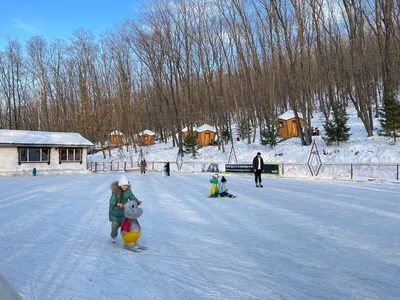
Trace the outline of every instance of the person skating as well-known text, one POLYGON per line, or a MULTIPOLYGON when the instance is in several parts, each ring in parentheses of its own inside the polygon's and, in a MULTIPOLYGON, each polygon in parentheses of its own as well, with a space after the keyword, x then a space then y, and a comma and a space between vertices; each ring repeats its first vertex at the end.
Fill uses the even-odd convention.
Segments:
POLYGON ((140 167, 141 174, 145 175, 147 164, 146 160, 144 158, 141 160, 140 167))
POLYGON ((124 205, 130 200, 134 201, 139 205, 142 203, 133 194, 131 190, 131 186, 126 176, 121 176, 118 181, 116 181, 111 184, 111 188, 112 194, 109 201, 109 220, 111 223, 111 238, 112 242, 115 242, 118 235, 118 230, 125 218, 124 209, 124 205))
POLYGON ((167 162, 165 162, 162 170, 162 175, 163 177, 167 177, 168 176, 167 169, 167 162))
POLYGON ((263 158, 261 157, 261 153, 259 152, 258 151, 257 156, 254 157, 253 162, 253 171, 254 169, 256 187, 263 187, 262 183, 261 174, 263 170, 264 166, 263 158))
POLYGON ((223 176, 222 175, 221 181, 219 185, 219 195, 222 197, 236 198, 237 197, 232 194, 231 194, 228 192, 227 181, 225 177, 223 176))

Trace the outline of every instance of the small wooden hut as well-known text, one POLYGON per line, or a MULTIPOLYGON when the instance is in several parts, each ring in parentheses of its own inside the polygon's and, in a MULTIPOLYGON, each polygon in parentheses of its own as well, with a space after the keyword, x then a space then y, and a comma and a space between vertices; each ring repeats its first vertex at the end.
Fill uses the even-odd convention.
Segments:
POLYGON ((117 146, 122 145, 125 138, 124 134, 121 132, 117 130, 113 130, 109 135, 109 139, 111 144, 117 146))
MULTIPOLYGON (((278 130, 280 138, 285 138, 300 137, 300 133, 296 120, 294 113, 292 109, 277 117, 274 123, 278 130)), ((298 113, 300 124, 302 129, 304 126, 304 122, 303 117, 301 113, 298 113)))
POLYGON ((207 124, 204 124, 196 129, 196 133, 198 133, 197 143, 201 146, 206 146, 213 145, 215 139, 216 133, 216 129, 213 127, 207 124))
POLYGON ((156 135, 155 133, 149 130, 144 130, 143 132, 139 133, 140 138, 139 143, 140 146, 148 146, 153 145, 155 141, 156 135))

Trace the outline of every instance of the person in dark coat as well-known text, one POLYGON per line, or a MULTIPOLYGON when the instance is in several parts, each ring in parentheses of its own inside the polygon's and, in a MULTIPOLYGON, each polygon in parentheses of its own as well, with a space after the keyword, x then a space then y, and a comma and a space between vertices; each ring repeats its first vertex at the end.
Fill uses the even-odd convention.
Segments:
POLYGON ((141 174, 144 174, 145 175, 147 164, 146 160, 144 159, 142 159, 140 165, 141 174))
POLYGON ((263 158, 261 157, 261 153, 259 152, 258 151, 257 156, 254 157, 253 162, 253 171, 254 169, 256 187, 263 187, 262 183, 261 174, 263 170, 264 166, 263 158))
POLYGON ((166 165, 166 170, 167 176, 170 176, 170 164, 167 160, 166 165))

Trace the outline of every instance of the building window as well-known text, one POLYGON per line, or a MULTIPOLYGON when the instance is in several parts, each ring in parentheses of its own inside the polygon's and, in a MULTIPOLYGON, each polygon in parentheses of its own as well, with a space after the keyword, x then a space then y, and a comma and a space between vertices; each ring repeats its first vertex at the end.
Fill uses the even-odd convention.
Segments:
POLYGON ((46 163, 50 164, 50 148, 18 148, 19 160, 18 164, 25 163, 37 162, 46 163))
POLYGON ((282 128, 284 127, 284 123, 283 122, 279 122, 279 127, 282 128))
POLYGON ((78 162, 82 163, 82 149, 80 148, 59 148, 59 161, 60 165, 62 162, 78 162))

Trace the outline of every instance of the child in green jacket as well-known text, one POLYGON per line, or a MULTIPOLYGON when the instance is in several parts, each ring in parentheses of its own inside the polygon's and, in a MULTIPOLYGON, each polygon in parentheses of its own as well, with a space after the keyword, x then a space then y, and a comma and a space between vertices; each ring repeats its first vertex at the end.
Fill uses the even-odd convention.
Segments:
POLYGON ((129 200, 133 200, 137 202, 137 205, 140 205, 142 202, 137 199, 132 193, 130 184, 126 176, 121 176, 119 180, 111 184, 111 188, 112 194, 109 201, 109 220, 111 223, 111 236, 112 242, 115 242, 118 234, 118 230, 125 218, 124 211, 124 206, 129 200))

